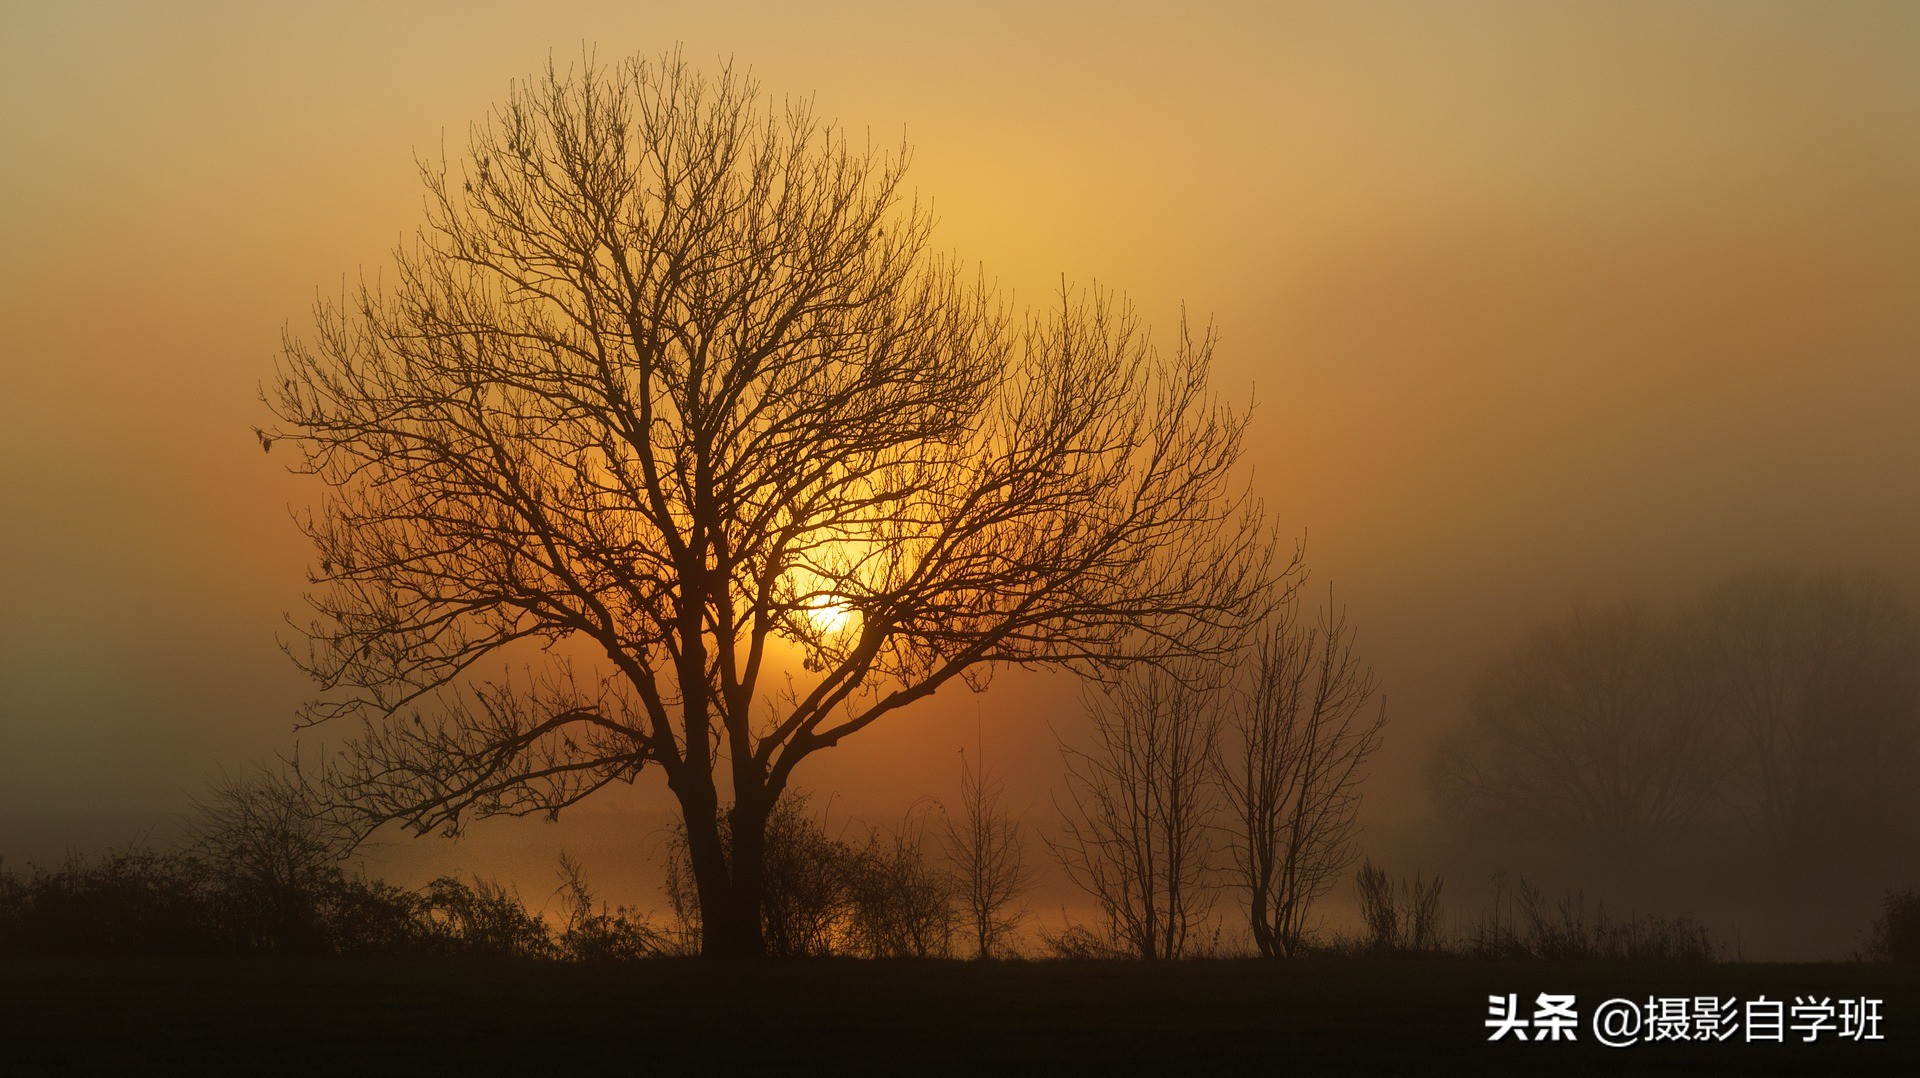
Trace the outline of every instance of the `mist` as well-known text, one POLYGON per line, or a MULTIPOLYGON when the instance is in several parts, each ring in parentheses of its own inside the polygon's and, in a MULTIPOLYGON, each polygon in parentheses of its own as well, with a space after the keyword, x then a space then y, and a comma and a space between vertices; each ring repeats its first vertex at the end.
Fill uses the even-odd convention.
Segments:
MULTIPOLYGON (((1752 895, 1750 863, 1681 873, 1684 857, 1604 865, 1550 844, 1480 835, 1443 816, 1428 777, 1433 752, 1470 721, 1473 678, 1579 602, 1675 608, 1739 570, 1872 572, 1905 597, 1918 594, 1920 311, 1910 300, 1920 282, 1920 13, 1908 6, 1554 5, 1112 8, 1036 12, 1018 4, 947 14, 843 3, 830 11, 581 4, 553 8, 197 5, 162 11, 11 5, 0 35, 22 44, 0 77, 11 149, 0 169, 0 850, 12 863, 164 833, 212 777, 291 751, 295 711, 313 689, 279 648, 297 640, 311 551, 290 516, 321 497, 253 437, 283 330, 307 332, 315 299, 391 272, 390 251, 421 219, 416 162, 453 152, 509 82, 546 64, 681 47, 696 64, 733 61, 879 146, 913 145, 909 182, 940 218, 934 241, 1027 303, 1044 303, 1065 278, 1125 291, 1164 342, 1183 315, 1219 330, 1216 388, 1254 406, 1247 478, 1284 534, 1304 538, 1311 595, 1331 585, 1386 696, 1390 723, 1365 785, 1361 845, 1395 873, 1446 873, 1454 908, 1469 914, 1502 869, 1625 907, 1697 914, 1754 958, 1840 956, 1851 947, 1895 872, 1752 895)), ((891 826, 923 799, 957 794, 962 750, 999 771, 1042 832, 1052 827, 1059 747, 1083 716, 1071 678, 1013 670, 976 695, 956 686, 808 763, 795 781, 845 827, 891 826)), ((479 871, 545 894, 558 850, 573 851, 615 899, 657 907, 655 853, 673 809, 659 776, 646 774, 558 821, 481 820, 460 844, 384 835, 363 862, 396 878, 479 871)), ((1031 902, 1037 914, 1085 903, 1055 873, 1031 902)), ((1327 901, 1331 924, 1347 918, 1345 886, 1327 901)))

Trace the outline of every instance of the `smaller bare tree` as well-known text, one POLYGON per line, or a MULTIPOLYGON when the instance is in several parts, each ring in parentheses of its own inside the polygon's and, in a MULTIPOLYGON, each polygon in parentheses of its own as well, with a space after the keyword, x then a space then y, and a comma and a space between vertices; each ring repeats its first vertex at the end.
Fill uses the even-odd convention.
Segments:
POLYGON ((257 945, 309 949, 325 947, 325 905, 340 892, 341 862, 353 846, 353 835, 324 813, 325 797, 293 759, 278 767, 262 767, 240 775, 222 773, 204 797, 194 799, 194 811, 186 821, 187 848, 212 863, 231 907, 227 915, 250 927, 257 945))
POLYGON ((1314 626, 1300 623, 1297 597, 1290 595, 1268 630, 1252 645, 1250 682, 1228 721, 1218 769, 1226 796, 1237 879, 1245 890, 1252 938, 1263 957, 1291 957, 1305 942, 1309 909, 1356 857, 1353 841, 1362 765, 1378 745, 1385 722, 1384 702, 1374 708, 1377 680, 1354 654, 1355 633, 1330 600, 1314 626))
POLYGON ((297 758, 280 767, 263 767, 241 775, 224 773, 213 782, 207 796, 194 799, 194 811, 186 822, 189 848, 216 862, 230 878, 249 881, 271 892, 309 890, 335 873, 353 846, 353 835, 325 814, 326 797, 299 768, 297 758))
POLYGON ((959 813, 942 814, 948 851, 965 924, 970 928, 978 958, 985 959, 1007 950, 1008 942, 1027 912, 1015 904, 1031 886, 1034 876, 1025 862, 1024 819, 1005 810, 1002 784, 981 764, 978 770, 968 765, 963 754, 959 813))
POLYGON ((1143 959, 1178 958, 1185 952, 1190 936, 1205 923, 1214 895, 1209 834, 1216 804, 1211 772, 1218 722, 1215 713, 1217 689, 1197 667, 1176 672, 1160 665, 1130 671, 1105 692, 1089 692, 1086 703, 1096 734, 1085 750, 1062 745, 1067 764, 1065 836, 1052 847, 1073 880, 1100 904, 1111 942, 1143 959))

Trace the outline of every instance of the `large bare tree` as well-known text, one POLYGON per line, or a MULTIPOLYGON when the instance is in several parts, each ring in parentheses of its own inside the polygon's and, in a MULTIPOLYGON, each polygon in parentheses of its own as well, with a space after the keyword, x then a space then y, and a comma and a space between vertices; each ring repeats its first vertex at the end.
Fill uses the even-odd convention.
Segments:
POLYGON ((1210 331, 1155 347, 1124 302, 1066 289, 1047 314, 1017 318, 982 281, 929 252, 930 213, 904 196, 905 154, 858 148, 801 102, 770 103, 730 69, 711 79, 670 57, 534 77, 472 130, 461 162, 424 161, 428 222, 399 252, 392 280, 319 303, 311 336, 287 335, 262 442, 292 441, 327 493, 303 526, 319 551, 308 645, 295 655, 323 686, 306 719, 357 726, 332 775, 362 820, 455 830, 474 814, 553 812, 656 766, 681 806, 708 954, 759 955, 765 819, 801 761, 943 687, 1007 663, 1103 669, 1171 652, 1203 650, 1264 591, 1273 549, 1256 514, 1229 486, 1247 418, 1209 394, 1210 331))
POLYGON ((1355 633, 1330 598, 1314 623, 1301 622, 1296 591, 1250 646, 1239 700, 1226 710, 1219 765, 1227 806, 1236 880, 1245 889, 1252 937, 1262 956, 1294 956, 1306 940, 1310 907, 1355 860, 1353 833, 1359 808, 1362 767, 1378 744, 1386 721, 1384 701, 1376 701, 1377 679, 1355 652, 1355 633))

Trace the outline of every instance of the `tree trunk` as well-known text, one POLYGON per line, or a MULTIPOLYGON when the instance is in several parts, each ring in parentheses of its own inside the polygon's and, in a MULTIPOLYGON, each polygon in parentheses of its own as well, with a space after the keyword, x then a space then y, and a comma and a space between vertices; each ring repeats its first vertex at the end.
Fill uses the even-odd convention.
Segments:
POLYGON ((765 843, 768 809, 749 802, 737 801, 729 811, 730 857, 729 886, 720 920, 707 922, 711 927, 703 935, 703 957, 758 959, 767 956, 763 911, 765 867, 765 843))
POLYGON ((1269 958, 1279 957, 1281 953, 1265 888, 1256 886, 1250 899, 1250 928, 1257 950, 1262 957, 1269 958))
POLYGON ((765 823, 764 811, 757 822, 745 820, 737 807, 729 813, 727 833, 723 839, 717 801, 709 783, 702 788, 676 789, 682 808, 689 865, 692 871, 700 910, 701 957, 720 959, 759 959, 766 955, 761 913, 765 823))
POLYGON ((703 887, 702 892, 702 908, 703 926, 701 946, 701 958, 759 960, 767 955, 757 895, 750 899, 729 886, 710 903, 703 887))

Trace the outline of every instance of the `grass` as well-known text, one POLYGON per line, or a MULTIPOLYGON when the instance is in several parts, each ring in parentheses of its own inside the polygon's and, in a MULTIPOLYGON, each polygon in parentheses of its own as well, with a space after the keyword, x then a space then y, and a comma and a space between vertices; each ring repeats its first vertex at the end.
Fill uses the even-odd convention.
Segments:
POLYGON ((613 1066, 636 1073, 1193 1074, 1370 1073, 1797 1072, 1920 1073, 1920 969, 1896 964, 1781 965, 1499 961, 1434 958, 1326 958, 1284 963, 1230 960, 1154 964, 1097 961, 993 963, 825 960, 747 966, 671 960, 606 965, 446 958, 230 958, 10 958, 0 966, 0 1072, 25 1073, 562 1073, 613 1066), (1882 1042, 1657 1044, 1612 1051, 1594 1044, 1586 1027, 1577 1043, 1486 1043, 1487 994, 1574 992, 1583 1018, 1597 1001, 1614 996, 1869 997, 1885 1000, 1882 1042))

